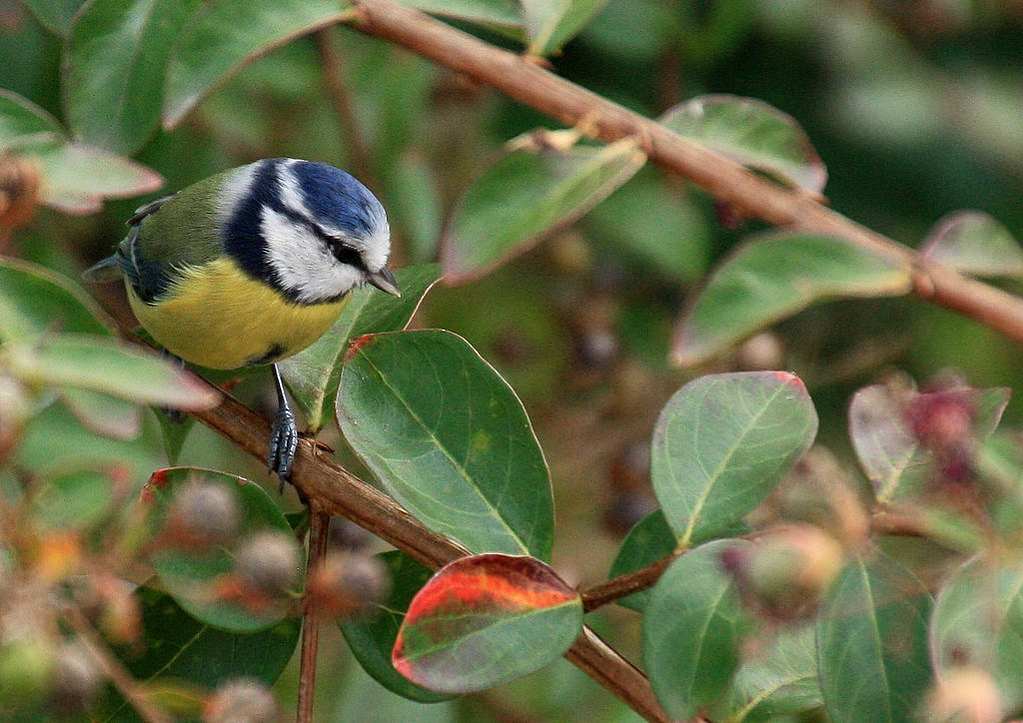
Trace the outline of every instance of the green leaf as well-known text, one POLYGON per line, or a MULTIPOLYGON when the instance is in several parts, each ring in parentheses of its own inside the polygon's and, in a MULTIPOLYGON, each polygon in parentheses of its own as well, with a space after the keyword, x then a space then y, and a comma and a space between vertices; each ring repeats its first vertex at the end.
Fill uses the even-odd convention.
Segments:
POLYGON ((70 280, 42 266, 10 258, 0 258, 0 341, 35 337, 56 329, 67 332, 77 332, 100 335, 112 335, 115 324, 83 290, 70 280))
POLYGON ((195 417, 187 416, 183 419, 179 419, 177 415, 170 415, 163 409, 156 406, 153 410, 159 424, 165 452, 169 464, 174 465, 178 463, 180 453, 188 436, 195 424, 195 417))
MULTIPOLYGON (((185 30, 168 66, 167 88, 163 108, 163 123, 168 130, 177 126, 204 98, 254 60, 298 37, 346 20, 352 13, 352 6, 345 0, 221 0, 205 7, 196 14, 185 30)), ((404 4, 440 15, 502 27, 521 26, 521 16, 513 0, 406 0, 404 4)))
POLYGON ((392 654, 393 667, 412 682, 438 692, 467 693, 486 689, 531 673, 558 659, 571 645, 582 630, 582 602, 577 592, 560 579, 552 569, 535 558, 487 554, 458 559, 439 570, 412 600, 397 637, 392 654))
MULTIPOLYGON (((906 406, 929 395, 907 390, 900 395, 883 385, 872 385, 859 390, 852 399, 849 411, 849 428, 851 440, 862 468, 874 487, 878 502, 886 503, 919 496, 933 473, 934 455, 922 447, 905 420, 906 406)), ((972 432, 979 439, 986 439, 997 427, 1011 395, 1009 388, 994 388, 982 390, 964 388, 958 391, 977 409, 972 432)), ((935 394, 951 393, 947 391, 935 394)))
MULTIPOLYGON (((608 577, 612 578, 634 572, 665 557, 673 552, 677 544, 677 540, 661 510, 655 510, 634 525, 625 538, 612 564, 608 577)), ((643 612, 648 604, 651 594, 651 590, 642 590, 617 600, 618 604, 638 612, 643 612)))
POLYGON ((668 522, 682 546, 722 533, 739 521, 765 498, 812 443, 818 427, 817 414, 800 378, 785 372, 752 372, 708 375, 688 383, 672 397, 662 411, 655 428, 652 446, 651 471, 653 487, 668 522))
POLYGON ((936 224, 921 247, 922 256, 955 269, 963 273, 981 277, 1023 276, 1023 249, 1009 230, 1001 223, 986 213, 975 211, 958 211, 945 217, 936 224))
POLYGON ((598 205, 589 214, 587 226, 591 234, 615 244, 618 249, 645 264, 647 270, 672 280, 690 284, 702 278, 707 268, 711 238, 711 231, 704 213, 692 202, 691 198, 670 188, 661 174, 640 172, 635 178, 598 205))
POLYGON ((279 363, 283 379, 303 412, 310 430, 317 431, 333 416, 332 405, 336 396, 343 358, 351 340, 369 333, 401 330, 405 328, 415 313, 425 295, 439 277, 439 267, 436 263, 398 269, 396 276, 403 296, 399 298, 384 294, 369 286, 352 291, 339 317, 330 330, 302 352, 279 363))
POLYGON ((1023 564, 1017 561, 975 558, 962 566, 946 581, 938 595, 930 627, 931 654, 940 675, 966 664, 984 669, 995 678, 1002 696, 1003 709, 1009 711, 1018 710, 1023 703, 1023 681, 1019 674, 1023 661, 1023 564))
MULTIPOLYGON (((234 569, 234 554, 222 545, 200 550, 165 546, 152 554, 152 563, 165 589, 186 612, 198 621, 219 629, 239 633, 250 633, 271 627, 283 620, 287 611, 275 605, 252 607, 232 598, 215 595, 218 586, 234 569)), ((154 536, 161 531, 169 509, 176 494, 196 482, 218 485, 232 493, 241 516, 237 539, 242 540, 260 531, 292 533, 290 526, 278 506, 259 485, 239 477, 218 471, 187 467, 173 467, 155 471, 143 491, 141 504, 153 505, 149 519, 154 536)))
MULTIPOLYGON (((21 0, 21 3, 47 31, 59 36, 67 36, 75 15, 85 0, 21 0)), ((14 28, 15 32, 21 28, 14 28)))
POLYGON ((788 184, 800 187, 814 195, 819 195, 827 182, 827 170, 801 127, 792 117, 759 100, 723 94, 701 96, 685 102, 669 110, 660 118, 660 122, 675 132, 750 168, 760 171, 788 184))
POLYGON ((66 48, 64 90, 69 125, 79 139, 120 153, 131 154, 143 146, 159 125, 167 59, 185 21, 199 4, 199 0, 91 0, 77 19, 66 48))
POLYGON ((84 2, 84 0, 22 0, 23 3, 46 29, 57 35, 67 35, 72 25, 72 21, 76 13, 84 2))
POLYGON ((675 335, 672 354, 679 365, 690 366, 707 360, 748 336, 819 301, 839 297, 872 297, 902 295, 911 289, 909 266, 884 257, 844 239, 813 234, 780 232, 763 235, 743 245, 714 272, 683 317, 675 335))
POLYGON ((688 719, 718 699, 726 692, 739 663, 740 644, 751 623, 744 611, 733 580, 725 571, 720 559, 723 552, 730 549, 750 547, 750 543, 742 540, 720 540, 705 544, 683 555, 667 569, 654 588, 643 617, 643 660, 657 699, 672 719, 688 719))
POLYGON ((337 399, 338 422, 346 439, 391 495, 432 530, 454 537, 475 552, 497 551, 529 554, 549 560, 553 534, 553 505, 548 468, 526 413, 513 391, 489 364, 461 337, 439 329, 366 335, 355 341, 343 368, 337 399))
POLYGON ((712 716, 714 720, 726 720, 730 723, 767 723, 815 710, 824 706, 818 678, 814 626, 805 626, 800 628, 780 630, 767 648, 756 650, 745 659, 736 674, 729 692, 721 704, 713 709, 712 716))
MULTIPOLYGON (((240 677, 254 678, 270 686, 275 682, 292 656, 298 641, 301 626, 297 619, 287 619, 264 631, 251 634, 240 634, 221 631, 193 619, 170 596, 148 588, 141 588, 135 593, 142 610, 142 646, 117 647, 116 653, 139 683, 151 684, 163 681, 185 681, 211 691, 227 680, 240 677)), ((105 714, 100 720, 121 720, 127 712, 127 704, 117 698, 107 704, 105 714)))
POLYGON ((545 235, 576 220, 634 175, 647 160, 634 140, 624 139, 603 147, 576 144, 566 150, 556 148, 563 138, 571 138, 574 130, 553 132, 541 131, 523 135, 509 142, 510 150, 475 180, 458 203, 443 239, 441 258, 447 283, 458 283, 477 279, 509 259, 530 249, 545 235))
POLYGON ((388 599, 378 606, 378 610, 370 617, 359 618, 341 623, 341 630, 354 656, 366 672, 387 689, 407 699, 425 703, 432 703, 447 699, 451 696, 435 693, 412 683, 395 670, 391 661, 391 652, 407 610, 413 598, 432 576, 432 571, 416 562, 400 551, 390 551, 379 555, 390 571, 392 584, 388 599))
POLYGON ((91 213, 99 210, 103 198, 130 198, 158 190, 163 184, 163 179, 155 172, 128 159, 94 147, 73 143, 52 145, 35 150, 34 154, 40 163, 43 176, 42 196, 44 203, 69 213, 91 213))
POLYGON ((607 4, 607 0, 521 0, 523 7, 529 43, 528 53, 535 55, 546 55, 557 51, 583 28, 607 4))
POLYGON ((87 466, 82 466, 75 469, 67 469, 45 476, 40 480, 32 499, 32 518, 50 529, 71 530, 84 530, 99 522, 112 511, 110 505, 114 498, 114 483, 112 476, 116 474, 113 470, 87 466))
POLYGON ((160 405, 192 410, 206 409, 218 404, 219 396, 213 389, 167 359, 140 347, 104 337, 80 334, 60 334, 47 337, 33 344, 13 344, 6 346, 0 360, 0 366, 6 366, 15 376, 29 383, 75 387, 109 394, 135 403, 160 405))
POLYGON ((849 563, 833 585, 818 616, 817 633, 819 677, 828 714, 835 723, 867 721, 914 721, 923 695, 931 684, 931 666, 927 650, 927 623, 933 601, 925 587, 909 570, 893 559, 879 553, 870 560, 856 559, 849 563))
POLYGON ((54 117, 38 106, 19 95, 4 89, 0 89, 0 150, 16 149, 23 145, 31 145, 43 142, 64 140, 64 131, 60 124, 54 117))
POLYGON ((232 77, 247 64, 295 38, 341 21, 351 12, 350 4, 342 0, 221 0, 206 5, 195 14, 183 32, 168 64, 166 92, 163 105, 163 122, 167 129, 174 128, 208 94, 232 77))
POLYGON ((61 397, 68 408, 84 427, 97 434, 115 439, 130 440, 137 438, 141 430, 141 409, 134 403, 102 393, 80 388, 64 388, 61 392, 61 397))

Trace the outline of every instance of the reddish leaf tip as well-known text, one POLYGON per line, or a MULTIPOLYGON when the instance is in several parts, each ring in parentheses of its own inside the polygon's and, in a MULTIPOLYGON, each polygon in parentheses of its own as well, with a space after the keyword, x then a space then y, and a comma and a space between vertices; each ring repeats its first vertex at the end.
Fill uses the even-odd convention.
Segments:
POLYGON ((375 334, 364 334, 351 341, 345 356, 345 362, 349 361, 363 348, 369 344, 374 340, 375 334))

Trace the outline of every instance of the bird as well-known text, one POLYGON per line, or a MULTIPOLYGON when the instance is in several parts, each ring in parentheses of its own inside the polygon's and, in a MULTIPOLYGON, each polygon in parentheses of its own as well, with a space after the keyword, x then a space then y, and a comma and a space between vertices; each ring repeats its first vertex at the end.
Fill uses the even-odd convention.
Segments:
POLYGON ((283 483, 290 479, 299 437, 295 417, 288 402, 278 362, 303 350, 323 335, 337 319, 352 290, 368 283, 393 296, 401 296, 395 276, 387 267, 390 254, 390 233, 385 208, 369 189, 349 173, 326 163, 287 158, 268 158, 222 172, 139 207, 127 222, 128 232, 113 254, 83 272, 87 282, 123 280, 130 306, 143 329, 172 356, 202 367, 224 370, 271 364, 279 407, 272 422, 267 465, 283 483))

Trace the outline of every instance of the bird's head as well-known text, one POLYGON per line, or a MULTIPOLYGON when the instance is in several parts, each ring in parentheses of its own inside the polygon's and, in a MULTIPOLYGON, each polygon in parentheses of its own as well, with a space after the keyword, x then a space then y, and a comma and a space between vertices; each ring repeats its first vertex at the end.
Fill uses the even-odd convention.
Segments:
POLYGON ((377 198, 353 176, 328 164, 292 159, 268 159, 243 168, 226 189, 226 196, 239 195, 233 216, 256 232, 261 242, 261 258, 255 260, 274 285, 299 302, 314 303, 337 298, 354 288, 369 283, 390 294, 401 296, 395 278, 386 266, 390 252, 390 233, 385 211, 377 198))

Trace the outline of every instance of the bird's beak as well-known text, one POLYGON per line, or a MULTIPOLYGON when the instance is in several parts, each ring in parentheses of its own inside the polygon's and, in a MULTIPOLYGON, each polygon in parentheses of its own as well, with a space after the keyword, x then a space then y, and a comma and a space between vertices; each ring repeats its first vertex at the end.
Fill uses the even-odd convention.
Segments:
POLYGON ((379 271, 368 275, 368 280, 370 284, 387 293, 399 298, 401 297, 401 292, 398 286, 396 278, 389 269, 384 268, 379 271))

